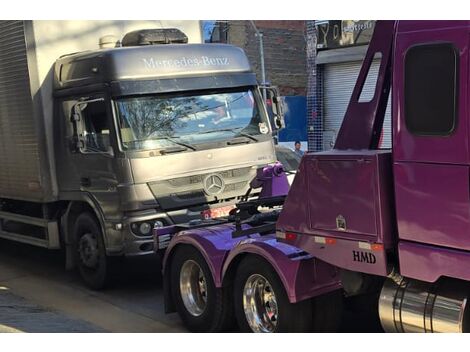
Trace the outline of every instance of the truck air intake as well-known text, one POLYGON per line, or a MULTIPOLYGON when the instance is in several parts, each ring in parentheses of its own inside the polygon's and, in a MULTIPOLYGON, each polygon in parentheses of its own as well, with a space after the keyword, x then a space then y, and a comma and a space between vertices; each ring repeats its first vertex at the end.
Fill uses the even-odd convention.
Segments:
POLYGON ((183 32, 178 29, 174 28, 166 28, 162 29, 150 29, 138 30, 130 32, 125 35, 122 40, 122 47, 137 46, 151 45, 164 44, 184 44, 188 43, 188 38, 183 32))

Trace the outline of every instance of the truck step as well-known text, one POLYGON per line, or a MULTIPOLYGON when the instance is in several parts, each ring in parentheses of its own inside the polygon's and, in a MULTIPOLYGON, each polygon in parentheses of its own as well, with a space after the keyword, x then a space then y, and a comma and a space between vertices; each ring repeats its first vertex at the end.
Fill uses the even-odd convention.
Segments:
POLYGON ((59 233, 59 229, 57 221, 53 221, 46 219, 33 217, 2 211, 0 211, 0 238, 16 241, 50 249, 60 249, 59 233), (18 224, 31 225, 35 227, 42 228, 44 229, 45 236, 38 237, 38 236, 32 233, 31 234, 19 233, 12 231, 8 231, 2 225, 4 220, 13 222, 18 224))

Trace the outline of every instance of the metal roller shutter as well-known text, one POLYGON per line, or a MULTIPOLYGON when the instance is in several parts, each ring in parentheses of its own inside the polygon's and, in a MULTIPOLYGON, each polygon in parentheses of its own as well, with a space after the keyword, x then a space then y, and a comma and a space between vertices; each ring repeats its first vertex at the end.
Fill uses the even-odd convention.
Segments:
MULTIPOLYGON (((352 62, 326 64, 324 68, 324 98, 323 107, 324 121, 323 125, 324 132, 323 145, 324 149, 330 149, 333 145, 341 125, 343 119, 362 64, 361 60, 352 62)), ((372 97, 374 92, 380 61, 375 59, 372 65, 361 95, 361 100, 369 101, 372 97)), ((391 120, 390 97, 389 99, 383 128, 381 148, 391 148, 391 120)))

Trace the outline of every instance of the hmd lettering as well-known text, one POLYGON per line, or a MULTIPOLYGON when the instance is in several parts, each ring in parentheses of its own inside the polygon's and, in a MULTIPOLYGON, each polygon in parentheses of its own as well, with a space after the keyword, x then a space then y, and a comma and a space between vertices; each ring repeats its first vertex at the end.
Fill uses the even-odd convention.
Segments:
POLYGON ((375 255, 369 252, 356 251, 352 251, 353 257, 353 261, 358 262, 371 264, 375 264, 376 263, 376 259, 375 255))

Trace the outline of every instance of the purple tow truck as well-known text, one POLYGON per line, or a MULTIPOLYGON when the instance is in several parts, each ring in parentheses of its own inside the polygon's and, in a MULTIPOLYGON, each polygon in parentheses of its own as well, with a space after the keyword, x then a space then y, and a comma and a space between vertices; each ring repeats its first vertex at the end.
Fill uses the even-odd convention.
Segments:
POLYGON ((468 300, 470 293, 470 200, 469 47, 470 21, 378 21, 333 151, 304 154, 294 181, 286 197, 288 184, 280 164, 267 167, 257 175, 251 186, 262 189, 259 198, 240 202, 228 217, 155 229, 155 247, 165 251, 163 267, 166 312, 177 311, 188 328, 193 331, 221 331, 230 328, 236 320, 241 331, 274 332, 333 331, 341 319, 343 296, 369 295, 362 307, 377 314, 386 332, 470 332, 468 300), (378 149, 390 88, 392 92, 393 150, 378 149), (374 96, 370 102, 358 101, 373 59, 378 57, 381 61, 374 96))

